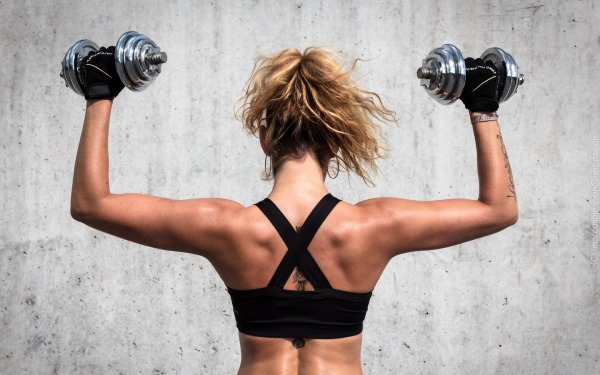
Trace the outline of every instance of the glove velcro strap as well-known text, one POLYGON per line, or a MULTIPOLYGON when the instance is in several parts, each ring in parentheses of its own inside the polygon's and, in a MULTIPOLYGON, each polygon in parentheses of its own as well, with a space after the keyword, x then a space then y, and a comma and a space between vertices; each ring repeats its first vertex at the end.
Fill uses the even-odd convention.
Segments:
POLYGON ((494 112, 498 110, 499 106, 498 102, 492 99, 486 98, 480 98, 474 97, 472 101, 469 105, 468 109, 473 112, 494 112))
POLYGON ((85 96, 86 100, 95 99, 105 99, 103 98, 114 99, 110 89, 109 84, 102 82, 102 83, 98 83, 90 85, 86 88, 85 92, 85 96))

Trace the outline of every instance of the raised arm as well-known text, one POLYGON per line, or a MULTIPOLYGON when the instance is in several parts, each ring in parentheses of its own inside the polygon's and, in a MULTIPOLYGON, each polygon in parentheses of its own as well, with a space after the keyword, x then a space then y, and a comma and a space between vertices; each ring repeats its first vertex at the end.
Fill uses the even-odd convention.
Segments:
MULTIPOLYGON (((465 199, 453 199, 433 201, 417 201, 389 198, 375 199, 362 202, 357 206, 364 207, 369 213, 368 217, 375 218, 373 228, 379 229, 379 235, 374 237, 384 251, 391 256, 411 251, 436 249, 458 244, 497 232, 515 223, 518 217, 518 212, 514 181, 507 153, 497 120, 490 120, 498 106, 495 100, 496 87, 495 83, 488 91, 489 95, 477 93, 473 103, 473 94, 469 99, 462 98, 468 108, 483 112, 470 111, 477 152, 477 164, 479 180, 479 196, 477 200, 465 199)), ((472 88, 475 77, 468 75, 467 80, 471 79, 472 88)), ((483 82, 486 77, 479 77, 483 82)))
MULTIPOLYGON (((75 219, 104 232, 145 245, 163 249, 182 251, 207 256, 223 246, 223 242, 227 240, 227 227, 222 223, 227 223, 230 215, 243 207, 232 201, 217 199, 174 200, 140 194, 111 194, 109 178, 108 134, 114 91, 96 87, 90 96, 86 91, 87 105, 81 138, 76 158, 71 197, 71 214, 75 219)), ((103 62, 107 67, 99 61, 94 62, 94 66, 99 66, 110 74, 110 61, 114 66, 114 56, 103 62)))

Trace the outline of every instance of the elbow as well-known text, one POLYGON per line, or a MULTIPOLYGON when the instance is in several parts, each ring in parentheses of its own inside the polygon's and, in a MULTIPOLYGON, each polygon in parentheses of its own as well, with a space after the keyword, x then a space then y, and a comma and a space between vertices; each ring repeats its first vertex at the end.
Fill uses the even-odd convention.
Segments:
POLYGON ((94 226, 101 222, 106 218, 107 206, 107 197, 94 197, 90 198, 86 197, 78 197, 76 196, 71 198, 70 214, 73 219, 89 226, 94 226))
POLYGON ((102 215, 105 206, 106 196, 88 195, 72 193, 71 197, 70 214, 73 219, 88 225, 92 222, 98 220, 102 215))
POLYGON ((72 218, 77 221, 87 224, 93 221, 96 215, 96 211, 93 205, 88 204, 80 202, 76 202, 72 201, 71 203, 70 212, 72 218))
POLYGON ((505 223, 506 226, 504 227, 508 227, 513 225, 517 223, 518 219, 518 210, 515 210, 514 212, 507 216, 505 223))
POLYGON ((503 210, 499 215, 498 213, 497 221, 500 230, 507 228, 517 223, 518 219, 518 209, 516 205, 515 205, 509 209, 503 210))
POLYGON ((82 207, 81 206, 72 204, 70 210, 71 217, 75 220, 81 222, 86 222, 87 218, 89 218, 89 212, 82 207))

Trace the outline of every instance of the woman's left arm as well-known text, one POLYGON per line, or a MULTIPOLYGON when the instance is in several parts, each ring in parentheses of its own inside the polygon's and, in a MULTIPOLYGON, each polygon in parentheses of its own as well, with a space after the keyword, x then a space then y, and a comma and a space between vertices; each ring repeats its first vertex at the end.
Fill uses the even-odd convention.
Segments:
POLYGON ((188 252, 205 256, 224 247, 228 237, 228 224, 237 211, 244 207, 230 200, 214 199, 174 200, 140 194, 112 194, 110 190, 109 175, 108 137, 112 100, 88 100, 82 134, 76 158, 71 199, 71 215, 75 219, 101 231, 141 244, 162 249, 188 252))

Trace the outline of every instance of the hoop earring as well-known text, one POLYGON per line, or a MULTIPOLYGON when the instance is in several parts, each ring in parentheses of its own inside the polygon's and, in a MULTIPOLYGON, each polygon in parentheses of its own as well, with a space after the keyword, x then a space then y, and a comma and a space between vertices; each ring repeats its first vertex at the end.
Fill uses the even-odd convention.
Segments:
POLYGON ((271 159, 269 155, 265 155, 264 167, 264 171, 263 174, 264 178, 269 178, 271 171, 272 167, 272 163, 271 159), (269 161, 269 166, 267 169, 267 158, 269 161))
POLYGON ((331 176, 329 169, 327 173, 330 178, 331 179, 335 179, 339 175, 340 167, 339 159, 337 157, 336 160, 337 163, 336 172, 335 176, 331 176))

